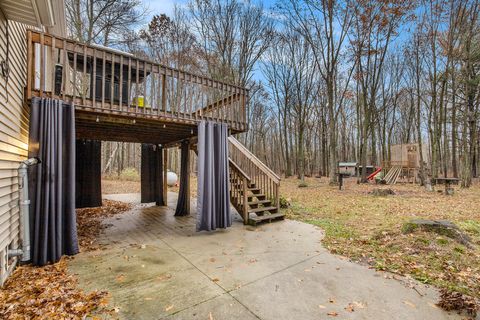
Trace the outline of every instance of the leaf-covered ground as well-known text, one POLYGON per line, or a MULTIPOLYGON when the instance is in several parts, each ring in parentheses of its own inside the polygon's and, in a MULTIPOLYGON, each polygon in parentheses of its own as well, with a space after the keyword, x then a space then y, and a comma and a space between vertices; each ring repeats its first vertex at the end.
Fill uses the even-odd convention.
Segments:
POLYGON ((289 218, 300 220, 319 226, 325 230, 326 234, 323 243, 331 252, 348 257, 355 261, 366 264, 378 269, 412 277, 422 282, 434 285, 443 289, 441 305, 447 309, 461 307, 474 313, 480 294, 480 186, 477 185, 469 189, 456 188, 454 196, 446 196, 438 192, 428 192, 416 185, 408 185, 380 186, 372 184, 366 185, 357 185, 354 178, 346 181, 346 189, 341 191, 336 186, 329 186, 326 178, 307 178, 307 187, 299 188, 299 180, 294 178, 282 179, 281 192, 282 196, 288 199, 291 205, 286 211, 289 218), (456 240, 440 234, 418 230, 411 233, 404 233, 404 224, 412 219, 450 220, 472 238, 472 247, 468 248, 456 240), (394 190, 395 195, 385 197, 373 196, 368 193, 376 188, 390 188, 394 190))
POLYGON ((106 226, 101 224, 101 221, 106 218, 126 211, 132 208, 130 204, 122 202, 103 199, 103 206, 101 207, 76 209, 77 217, 77 229, 80 247, 81 251, 90 251, 99 249, 98 236, 106 226))
MULTIPOLYGON (((107 308, 107 292, 94 291, 87 293, 78 288, 76 277, 67 272, 67 265, 68 257, 64 257, 57 263, 41 267, 33 267, 29 265, 17 267, 0 291, 0 319, 83 319, 87 317, 95 319, 115 318, 115 311, 107 308)), ((101 222, 104 218, 130 210, 130 205, 120 202, 103 200, 103 206, 96 208, 77 209, 77 224, 80 248, 81 251, 87 251, 98 250, 100 246, 97 241, 99 235, 104 227, 101 222)))
POLYGON ((86 293, 79 289, 77 285, 77 279, 73 276, 67 273, 67 258, 62 258, 62 260, 55 264, 42 267, 22 266, 17 268, 0 291, 0 319, 82 319, 87 315, 111 314, 111 310, 107 309, 107 293, 96 291, 86 293))

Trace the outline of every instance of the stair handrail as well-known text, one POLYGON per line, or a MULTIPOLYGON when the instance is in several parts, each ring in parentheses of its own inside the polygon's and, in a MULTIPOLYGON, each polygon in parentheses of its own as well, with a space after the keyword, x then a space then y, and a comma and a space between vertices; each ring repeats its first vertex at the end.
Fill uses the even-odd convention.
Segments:
POLYGON ((250 160, 261 170, 271 179, 277 184, 279 184, 281 179, 280 178, 277 174, 276 174, 257 157, 249 150, 235 138, 233 136, 229 136, 229 140, 238 150, 242 152, 244 156, 250 160))
POLYGON ((206 106, 192 112, 191 113, 192 116, 204 114, 206 114, 219 108, 230 105, 235 102, 239 101, 241 97, 240 94, 235 93, 229 96, 218 100, 206 106))
MULTIPOLYGON (((245 224, 247 224, 249 219, 248 212, 248 194, 247 196, 248 185, 251 180, 249 176, 229 157, 229 163, 232 169, 231 173, 235 176, 236 174, 241 182, 238 184, 230 182, 232 186, 230 189, 230 197, 232 204, 236 209, 241 216, 245 224)), ((232 177, 229 178, 232 179, 232 177)))
POLYGON ((251 181, 251 179, 248 174, 245 173, 230 157, 229 159, 229 163, 248 181, 251 181))

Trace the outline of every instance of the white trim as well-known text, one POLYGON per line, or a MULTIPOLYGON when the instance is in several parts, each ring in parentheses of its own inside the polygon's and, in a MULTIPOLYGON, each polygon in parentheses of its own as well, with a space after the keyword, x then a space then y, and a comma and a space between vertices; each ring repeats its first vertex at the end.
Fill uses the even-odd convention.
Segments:
POLYGON ((36 0, 30 0, 32 7, 33 12, 35 16, 35 18, 37 22, 37 27, 41 28, 42 26, 40 16, 39 14, 36 0))

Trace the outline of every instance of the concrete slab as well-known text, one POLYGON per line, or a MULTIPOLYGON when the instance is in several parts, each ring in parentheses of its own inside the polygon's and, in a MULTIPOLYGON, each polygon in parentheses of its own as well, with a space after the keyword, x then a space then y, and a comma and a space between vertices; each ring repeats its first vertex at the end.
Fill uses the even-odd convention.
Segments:
POLYGON ((167 319, 183 320, 198 319, 205 320, 210 319, 248 320, 254 320, 258 319, 255 315, 228 294, 224 294, 213 299, 184 310, 171 316, 164 318, 167 319))
POLYGON ((194 244, 191 237, 182 237, 168 236, 162 240, 212 279, 216 279, 217 283, 227 291, 232 290, 315 256, 325 251, 322 247, 320 242, 323 236, 322 232, 312 225, 287 220, 281 223, 274 223, 255 227, 236 225, 231 230, 213 233, 202 233, 194 236, 194 244))
POLYGON ((332 255, 320 243, 324 233, 315 226, 287 220, 257 227, 244 226, 237 215, 231 229, 212 232, 195 233, 195 212, 189 217, 173 217, 176 195, 169 192, 169 207, 157 207, 150 204, 139 204, 139 195, 113 195, 109 199, 129 201, 135 204, 132 210, 106 220, 108 227, 100 240, 106 244, 105 250, 77 255, 70 263, 70 270, 78 275, 81 286, 88 290, 103 289, 110 291, 113 305, 119 308, 121 319, 319 319, 329 318, 328 313, 336 314, 339 319, 461 319, 455 314, 449 314, 435 307, 436 290, 417 283, 418 292, 393 279, 386 279, 383 274, 332 255))
POLYGON ((386 274, 372 270, 329 254, 324 254, 313 258, 231 292, 231 295, 243 304, 249 306, 250 310, 262 319, 322 319, 334 314, 341 319, 455 319, 459 317, 455 314, 448 314, 436 306, 437 294, 435 290, 419 284, 417 289, 423 296, 416 291, 393 279, 385 278, 386 274))
POLYGON ((211 299, 225 293, 213 281, 206 281, 205 276, 189 263, 161 242, 154 245, 135 245, 98 252, 78 255, 70 265, 70 269, 73 273, 78 274, 82 287, 88 290, 107 290, 111 293, 113 306, 119 309, 122 318, 129 319, 151 319, 154 314, 156 318, 168 315, 211 299))

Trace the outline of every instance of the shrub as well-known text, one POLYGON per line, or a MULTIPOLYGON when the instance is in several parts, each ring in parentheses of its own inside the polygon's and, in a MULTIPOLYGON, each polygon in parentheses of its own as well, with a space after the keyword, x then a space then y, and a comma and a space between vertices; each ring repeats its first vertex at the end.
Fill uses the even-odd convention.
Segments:
POLYGON ((290 204, 289 200, 284 197, 285 196, 280 196, 279 200, 280 208, 286 209, 286 208, 290 207, 291 204, 290 204))

